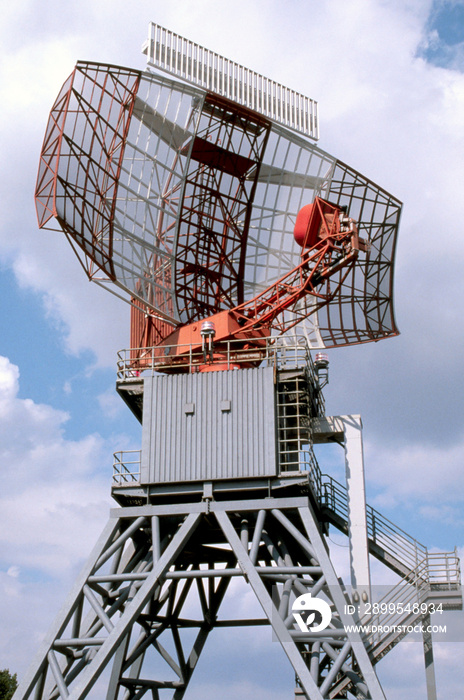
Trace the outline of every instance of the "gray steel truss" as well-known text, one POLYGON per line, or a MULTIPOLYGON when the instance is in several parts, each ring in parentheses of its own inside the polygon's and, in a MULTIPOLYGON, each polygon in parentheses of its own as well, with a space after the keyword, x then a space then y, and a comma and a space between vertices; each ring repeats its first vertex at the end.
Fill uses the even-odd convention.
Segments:
POLYGON ((332 565, 324 539, 308 497, 270 498, 218 501, 207 499, 188 504, 131 506, 113 510, 108 523, 33 664, 16 693, 15 700, 102 697, 108 700, 135 700, 145 696, 158 699, 167 695, 176 700, 183 698, 208 636, 216 627, 269 625, 269 641, 277 638, 296 674, 300 693, 310 700, 345 697, 385 699, 361 635, 351 627, 356 621, 346 612, 348 599, 332 565), (222 619, 218 613, 232 577, 242 577, 252 589, 263 611, 261 618, 222 619), (301 595, 309 593, 329 604, 332 615, 329 626, 319 631, 302 631, 292 613, 292 603, 301 595), (98 681, 105 670, 105 682, 98 681))

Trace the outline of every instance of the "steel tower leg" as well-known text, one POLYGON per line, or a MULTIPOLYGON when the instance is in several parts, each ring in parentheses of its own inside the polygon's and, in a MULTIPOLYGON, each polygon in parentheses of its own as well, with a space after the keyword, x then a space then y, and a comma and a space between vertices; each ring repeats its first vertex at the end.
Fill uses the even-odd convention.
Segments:
POLYGON ((158 699, 160 690, 169 691, 173 700, 182 700, 208 637, 215 627, 269 625, 269 640, 278 639, 298 678, 298 683, 307 700, 346 697, 346 691, 358 698, 386 700, 361 637, 347 611, 348 600, 334 570, 316 518, 306 497, 201 502, 160 506, 123 507, 115 511, 40 652, 34 666, 19 687, 14 700, 54 700, 62 697, 77 700, 87 697, 110 700, 134 700, 146 695, 158 699), (218 619, 220 607, 232 577, 242 577, 252 588, 265 616, 255 619, 218 619), (313 617, 302 629, 297 624, 291 608, 296 599, 307 593, 330 607, 331 619, 327 627, 312 632, 313 617), (96 684, 106 667, 105 676, 96 684))
POLYGON ((435 674, 432 639, 432 634, 430 631, 426 631, 431 624, 431 619, 429 614, 427 614, 422 621, 424 627, 423 636, 423 643, 427 693, 427 700, 437 700, 437 694, 435 674))

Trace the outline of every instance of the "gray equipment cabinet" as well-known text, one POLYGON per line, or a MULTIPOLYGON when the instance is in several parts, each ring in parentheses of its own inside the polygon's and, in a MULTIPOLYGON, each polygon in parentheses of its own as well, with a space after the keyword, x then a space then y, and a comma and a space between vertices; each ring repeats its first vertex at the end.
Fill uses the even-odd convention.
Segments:
POLYGON ((278 469, 276 422, 276 397, 274 367, 187 374, 174 376, 155 374, 143 379, 143 421, 141 467, 141 484, 145 485, 178 482, 203 481, 277 476, 278 469))

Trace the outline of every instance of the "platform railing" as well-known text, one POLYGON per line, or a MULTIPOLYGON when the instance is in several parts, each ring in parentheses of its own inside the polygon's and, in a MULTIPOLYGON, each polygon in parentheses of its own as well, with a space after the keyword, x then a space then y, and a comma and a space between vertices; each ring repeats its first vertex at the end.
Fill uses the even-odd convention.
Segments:
POLYGON ((428 578, 433 590, 454 590, 459 587, 461 580, 460 560, 456 549, 452 552, 431 552, 427 551, 427 556, 426 560, 427 566, 428 578))
POLYGON ((205 365, 220 365, 222 369, 233 369, 242 367, 271 366, 281 369, 304 367, 309 371, 311 380, 316 383, 317 376, 308 345, 304 338, 290 339, 282 337, 255 339, 252 343, 241 340, 221 341, 213 350, 213 360, 196 345, 185 344, 123 349, 117 353, 117 378, 119 382, 128 382, 136 380, 147 374, 157 372, 173 372, 180 371, 195 372, 205 365))
POLYGON ((132 485, 140 483, 141 469, 141 450, 130 450, 126 451, 119 451, 113 454, 113 473, 112 482, 113 486, 132 485))

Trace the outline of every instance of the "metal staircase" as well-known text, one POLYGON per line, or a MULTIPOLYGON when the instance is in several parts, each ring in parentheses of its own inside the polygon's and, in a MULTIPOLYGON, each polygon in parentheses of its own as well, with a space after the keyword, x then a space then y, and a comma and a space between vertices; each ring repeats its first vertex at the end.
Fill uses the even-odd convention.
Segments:
MULTIPOLYGON (((393 523, 367 503, 366 508, 369 547, 369 552, 409 583, 414 582, 418 576, 429 583, 432 589, 439 591, 454 590, 460 583, 460 575, 459 562, 456 551, 443 553, 430 553, 426 547, 393 523)), ((321 493, 318 499, 324 516, 342 532, 348 534, 348 495, 345 487, 328 475, 321 475, 321 493)))
MULTIPOLYGON (((401 576, 408 576, 428 555, 427 548, 386 518, 371 506, 366 503, 366 512, 370 552, 397 574, 401 576)), ((346 487, 328 475, 322 475, 321 493, 319 497, 320 506, 327 519, 341 531, 348 535, 348 496, 346 487)), ((440 573, 436 570, 435 575, 441 577, 440 573)))
MULTIPOLYGON (((432 553, 422 544, 394 524, 371 506, 366 506, 369 552, 402 578, 399 583, 388 591, 382 599, 376 602, 376 612, 361 618, 360 624, 371 630, 365 633, 366 648, 373 662, 377 662, 408 634, 408 628, 428 618, 431 604, 441 605, 443 610, 462 609, 462 597, 459 559, 456 551, 432 553), (386 633, 379 631, 386 629, 390 630, 386 633)), ((344 533, 348 535, 348 495, 345 487, 328 475, 322 475, 319 501, 323 517, 344 533)))
MULTIPOLYGON (((420 623, 426 627, 430 624, 430 614, 434 604, 436 609, 440 604, 442 610, 462 610, 462 596, 459 559, 456 551, 432 553, 423 545, 382 515, 367 503, 366 510, 369 552, 401 577, 400 581, 372 606, 372 612, 361 617, 359 623, 364 644, 372 664, 377 663, 420 623)), ((344 486, 328 475, 320 475, 320 487, 317 497, 321 510, 321 517, 344 533, 348 535, 348 493, 344 486)), ((345 676, 334 686, 332 697, 344 697, 350 685, 349 678, 345 676)), ((423 638, 427 637, 431 640, 430 632, 426 632, 423 638)))

